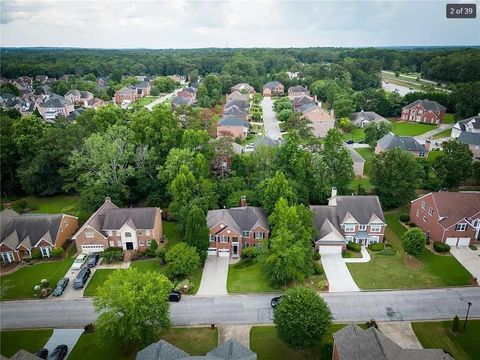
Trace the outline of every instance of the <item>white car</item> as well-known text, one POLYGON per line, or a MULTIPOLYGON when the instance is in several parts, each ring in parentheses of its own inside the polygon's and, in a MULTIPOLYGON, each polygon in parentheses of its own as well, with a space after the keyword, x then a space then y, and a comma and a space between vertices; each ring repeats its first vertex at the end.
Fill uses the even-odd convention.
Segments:
POLYGON ((72 266, 72 270, 77 270, 81 268, 83 264, 87 261, 88 255, 84 253, 83 253, 79 255, 78 255, 74 262, 72 266))

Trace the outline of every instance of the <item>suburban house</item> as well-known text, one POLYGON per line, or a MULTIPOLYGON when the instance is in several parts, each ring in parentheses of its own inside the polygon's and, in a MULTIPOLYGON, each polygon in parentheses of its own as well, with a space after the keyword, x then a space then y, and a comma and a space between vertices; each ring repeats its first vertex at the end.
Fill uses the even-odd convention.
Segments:
POLYGON ((227 97, 227 101, 232 100, 236 100, 240 101, 245 102, 248 104, 249 100, 249 95, 247 94, 243 94, 239 91, 236 90, 230 93, 227 97))
POLYGON ((446 108, 435 101, 427 100, 417 100, 402 108, 402 112, 401 117, 402 120, 434 124, 438 124, 442 122, 446 112, 446 108))
POLYGON ((288 97, 291 99, 302 96, 310 96, 310 92, 304 87, 300 85, 296 85, 298 86, 293 86, 288 89, 288 97))
POLYGON ((451 136, 453 138, 458 138, 462 132, 476 133, 479 134, 480 132, 480 114, 477 116, 472 117, 462 120, 461 120, 456 123, 455 124, 452 129, 451 136))
POLYGON ((216 255, 220 257, 239 257, 243 249, 247 247, 256 246, 264 239, 268 239, 269 235, 269 230, 267 216, 263 209, 256 207, 247 206, 246 197, 242 197, 240 207, 225 209, 210 210, 207 214, 207 224, 210 230, 209 235, 210 242, 208 251, 208 255, 216 255))
POLYGON ((151 88, 151 86, 150 81, 144 79, 139 83, 135 85, 135 88, 137 92, 137 97, 143 97, 150 96, 151 88))
POLYGON ((311 102, 302 106, 295 111, 301 113, 306 118, 311 121, 312 132, 315 137, 320 138, 324 138, 327 134, 329 130, 334 128, 335 124, 335 119, 326 111, 312 101, 311 102))
POLYGON ((69 100, 61 96, 56 94, 52 94, 47 100, 40 105, 38 107, 40 113, 43 118, 48 121, 51 121, 55 119, 60 116, 67 117, 70 113, 74 111, 74 107, 73 103, 69 100))
POLYGON ((85 110, 85 108, 81 107, 80 107, 76 109, 71 113, 69 115, 67 118, 72 121, 76 121, 76 120, 85 110))
POLYGON ((292 102, 293 110, 296 111, 302 107, 306 105, 313 104, 311 103, 315 104, 315 102, 312 97, 306 95, 302 95, 294 98, 291 98, 292 102))
POLYGON ((479 238, 480 226, 480 192, 449 192, 443 191, 430 193, 411 201, 410 216, 410 221, 414 223, 427 234, 430 239, 434 241, 440 241, 452 246, 468 246, 473 242, 477 242, 479 238))
POLYGON ((338 196, 336 188, 332 188, 332 193, 327 205, 311 205, 310 208, 313 214, 314 224, 318 232, 317 240, 315 239, 315 249, 322 254, 340 253, 346 249, 346 244, 350 241, 364 245, 368 245, 384 241, 384 235, 386 224, 380 202, 377 196, 338 196))
POLYGON ((41 82, 41 83, 45 83, 48 79, 48 76, 46 75, 37 75, 35 78, 35 80, 41 82))
POLYGON ((480 158, 480 133, 471 132, 467 132, 465 131, 460 134, 456 139, 459 143, 467 144, 469 148, 472 152, 473 154, 476 158, 480 158))
POLYGON ((241 92, 239 93, 251 95, 255 94, 255 90, 254 87, 246 83, 240 83, 236 85, 231 87, 230 89, 231 91, 230 92, 232 93, 236 91, 241 92))
POLYGON ((186 80, 186 76, 175 74, 173 75, 172 75, 167 76, 176 82, 181 83, 185 83, 187 79, 186 80))
POLYGON ((261 136, 263 137, 257 137, 254 143, 254 149, 256 149, 263 146, 277 147, 283 145, 285 140, 281 139, 276 140, 266 136, 261 136))
POLYGON ((235 138, 246 139, 248 132, 249 127, 249 123, 244 118, 240 118, 227 116, 220 119, 217 124, 217 137, 230 136, 235 138))
POLYGON ((249 116, 249 113, 248 108, 244 107, 240 107, 236 105, 226 105, 223 110, 223 117, 231 117, 244 120, 247 121, 249 116))
POLYGON ((263 86, 263 96, 282 95, 284 94, 284 85, 277 81, 270 81, 263 86))
POLYGON ((363 127, 369 123, 374 122, 388 122, 388 120, 374 112, 368 111, 363 111, 362 109, 362 111, 354 113, 350 116, 350 118, 353 124, 358 127, 362 128, 363 127))
POLYGON ((115 102, 116 104, 129 103, 136 101, 138 99, 138 95, 136 89, 132 87, 128 86, 129 87, 123 87, 115 92, 115 102))
POLYGON ((120 247, 124 250, 137 250, 142 251, 148 248, 152 239, 155 239, 159 245, 163 235, 161 215, 161 209, 152 207, 134 208, 119 208, 111 201, 110 197, 106 197, 104 202, 100 207, 87 221, 73 237, 79 251, 86 253, 101 252, 110 247, 120 247))
POLYGON ((33 249, 37 249, 43 257, 51 257, 53 247, 60 247, 71 237, 78 227, 77 217, 64 214, 28 214, 20 215, 10 208, 6 208, 0 213, 1 231, 0 249, 3 262, 18 262, 25 258, 31 258, 33 249))
POLYGON ((87 106, 88 105, 88 101, 94 98, 93 94, 91 92, 87 91, 81 91, 74 89, 67 92, 64 97, 74 104, 79 104, 83 106, 87 106))
POLYGON ((363 175, 365 160, 353 147, 346 144, 345 145, 347 149, 348 149, 353 162, 353 167, 354 173, 356 177, 363 177, 363 175))
POLYGON ((136 360, 187 360, 191 359, 222 360, 257 360, 257 355, 256 354, 235 340, 229 339, 209 352, 204 356, 191 356, 186 352, 163 340, 161 340, 148 346, 137 353, 136 360))
POLYGON ((389 133, 379 140, 377 142, 375 149, 375 155, 382 152, 394 148, 399 148, 405 151, 411 152, 414 156, 421 157, 425 157, 429 151, 430 143, 428 139, 424 145, 420 144, 415 138, 406 136, 397 136, 391 133, 389 133))
POLYGON ((368 360, 442 360, 455 360, 449 354, 440 349, 407 349, 402 347, 374 327, 364 330, 355 324, 351 324, 334 333, 333 334, 334 343, 332 360, 351 360, 355 359, 368 360))

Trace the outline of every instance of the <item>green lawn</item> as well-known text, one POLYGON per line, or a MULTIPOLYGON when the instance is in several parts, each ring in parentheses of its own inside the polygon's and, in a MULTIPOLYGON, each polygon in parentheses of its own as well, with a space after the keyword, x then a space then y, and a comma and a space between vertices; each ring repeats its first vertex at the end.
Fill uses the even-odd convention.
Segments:
POLYGON ((447 138, 451 136, 451 129, 447 129, 445 130, 440 132, 436 134, 432 137, 434 139, 447 138))
POLYGON ((351 133, 344 133, 343 136, 344 141, 348 141, 353 140, 353 141, 358 143, 360 140, 364 139, 365 135, 364 130, 363 128, 354 128, 351 133))
POLYGON ((452 124, 456 122, 454 116, 454 114, 448 113, 446 113, 444 117, 443 122, 445 124, 452 124))
POLYGON ((372 165, 372 161, 374 154, 375 156, 374 150, 375 149, 370 147, 368 148, 356 148, 355 150, 363 157, 365 161, 364 168, 364 174, 368 176, 369 176, 371 171, 372 165))
POLYGON ((395 135, 402 136, 416 136, 432 130, 436 128, 436 125, 427 124, 419 123, 404 121, 396 121, 392 123, 392 131, 395 135))
POLYGON ((258 360, 275 360, 290 359, 294 360, 298 359, 305 360, 332 359, 332 353, 333 339, 332 334, 345 326, 342 324, 333 324, 330 328, 319 344, 312 348, 300 351, 295 350, 290 347, 278 337, 275 326, 252 326, 250 334, 250 349, 257 354, 258 360))
POLYGON ((169 221, 163 221, 162 224, 163 228, 163 232, 167 239, 167 241, 165 249, 167 250, 176 244, 182 241, 182 235, 178 227, 177 223, 169 221))
POLYGON ((118 270, 114 269, 97 269, 91 278, 87 286, 84 291, 83 295, 86 297, 92 297, 97 295, 97 293, 98 287, 102 285, 108 276, 112 274, 114 272, 118 270))
POLYGON ((133 106, 137 105, 140 106, 144 106, 149 104, 155 100, 159 98, 159 96, 151 96, 147 97, 144 97, 140 98, 132 104, 133 106))
POLYGON ((387 225, 388 224, 385 235, 386 239, 398 252, 394 255, 385 255, 377 253, 372 253, 372 258, 370 262, 366 263, 351 263, 347 264, 352 276, 357 284, 361 289, 392 289, 415 288, 424 288, 465 285, 469 285, 471 276, 465 268, 452 256, 443 256, 435 255, 426 248, 420 256, 413 258, 405 254, 401 246, 401 236, 407 230, 398 220, 400 212, 385 213, 387 225))
MULTIPOLYGON (((456 360, 469 360, 478 359, 480 351, 480 342, 478 338, 480 331, 480 320, 469 320, 465 331, 461 330, 459 334, 455 334, 451 331, 452 325, 452 321, 433 322, 416 322, 412 323, 412 327, 417 337, 424 348, 440 348, 446 350, 451 353, 456 360)), ((463 329, 463 318, 461 321, 461 329, 463 329)))
POLYGON ((53 329, 44 329, 40 330, 32 330, 10 331, 2 331, 0 334, 0 341, 1 355, 5 356, 8 358, 12 357, 15 353, 22 349, 34 353, 38 350, 44 347, 44 346, 53 333, 53 329))
MULTIPOLYGON (((129 345, 127 349, 121 349, 115 341, 104 341, 100 339, 97 333, 83 334, 82 335, 73 350, 68 359, 71 360, 94 360, 98 359, 107 360, 132 360, 136 358, 136 353, 143 348, 138 348, 133 345, 129 345)), ((160 334, 159 339, 163 339, 167 341, 192 355, 204 355, 218 345, 218 334, 217 330, 211 330, 208 328, 172 328, 160 334)))
POLYGON ((436 160, 435 159, 444 155, 444 152, 442 151, 431 151, 428 153, 427 160, 428 162, 432 163, 436 160))
POLYGON ((50 282, 51 286, 55 286, 59 279, 64 276, 72 264, 75 259, 67 257, 64 260, 43 262, 36 265, 28 265, 23 267, 10 275, 6 275, 1 278, 2 283, 1 300, 17 299, 24 298, 32 298, 34 290, 33 289, 42 279, 46 279, 50 282))
POLYGON ((351 188, 352 192, 356 192, 358 188, 358 184, 359 185, 365 189, 366 193, 373 193, 374 187, 369 178, 354 178, 351 183, 350 186, 350 190, 351 188))
POLYGON ((230 293, 242 293, 265 292, 277 292, 280 290, 270 286, 268 282, 264 271, 259 263, 251 260, 243 260, 235 264, 229 266, 227 284, 227 291, 230 293))

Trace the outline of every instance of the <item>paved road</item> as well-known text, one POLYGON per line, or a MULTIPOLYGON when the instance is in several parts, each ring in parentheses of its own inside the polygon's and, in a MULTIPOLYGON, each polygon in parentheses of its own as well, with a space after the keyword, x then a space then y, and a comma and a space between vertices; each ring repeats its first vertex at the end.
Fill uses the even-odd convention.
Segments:
POLYGON ((282 138, 276 115, 273 110, 273 100, 269 97, 264 97, 261 102, 265 132, 265 136, 269 138, 274 140, 278 140, 282 138))
POLYGON ((181 88, 173 91, 173 92, 160 97, 152 102, 144 106, 150 111, 154 108, 153 107, 166 101, 169 99, 173 98, 176 94, 182 90, 181 88))
MULTIPOLYGON (((457 315, 462 318, 465 314, 468 300, 473 303, 469 313, 472 318, 480 318, 480 287, 463 288, 398 291, 327 293, 321 295, 329 304, 336 322, 363 322, 373 318, 379 321, 450 319, 457 315)), ((193 296, 186 296, 178 303, 171 303, 171 320, 174 325, 197 325, 214 323, 219 324, 252 324, 273 322, 270 301, 273 294, 267 295, 231 295, 211 297, 193 296)), ((81 327, 96 320, 91 299, 69 301, 45 300, 5 301, 0 304, 1 318, 0 325, 1 329, 52 327, 50 328, 81 327)))
POLYGON ((398 92, 401 96, 405 96, 406 94, 415 92, 415 90, 410 90, 410 88, 405 86, 400 85, 391 83, 389 81, 388 83, 382 80, 382 88, 387 91, 392 92, 398 92))
POLYGON ((222 295, 227 295, 227 286, 226 288, 229 263, 229 257, 208 256, 204 267, 201 281, 199 289, 197 295, 205 296, 222 295))

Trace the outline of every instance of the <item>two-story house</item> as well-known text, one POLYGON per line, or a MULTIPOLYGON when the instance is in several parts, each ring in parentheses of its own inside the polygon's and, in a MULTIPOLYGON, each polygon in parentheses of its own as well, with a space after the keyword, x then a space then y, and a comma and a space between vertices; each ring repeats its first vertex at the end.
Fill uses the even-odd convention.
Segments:
POLYGON ((123 87, 115 92, 115 103, 118 104, 130 103, 136 101, 138 98, 137 90, 134 88, 130 86, 126 87, 123 87))
POLYGON ((282 95, 284 94, 284 85, 278 81, 270 81, 263 86, 263 96, 282 95))
POLYGON ((33 250, 37 249, 43 257, 51 257, 53 247, 61 247, 71 236, 78 228, 78 219, 74 216, 63 214, 28 214, 20 215, 10 208, 6 208, 0 213, 1 229, 0 249, 3 262, 18 262, 25 258, 31 258, 33 250))
POLYGON ((207 214, 207 224, 210 230, 209 237, 210 241, 208 251, 208 255, 215 255, 221 257, 231 257, 235 258, 240 256, 243 249, 247 247, 256 246, 264 239, 268 239, 269 235, 269 230, 267 216, 263 209, 256 207, 247 206, 246 198, 242 197, 241 202, 241 206, 235 208, 210 210, 207 214))
POLYGON ((417 100, 402 108, 402 112, 401 117, 402 120, 434 124, 438 124, 442 122, 446 112, 446 108, 440 104, 435 101, 427 100, 417 100))
POLYGON ((110 247, 120 247, 124 250, 137 250, 142 251, 148 249, 153 238, 161 245, 162 233, 161 209, 152 207, 134 208, 120 208, 113 203, 109 197, 106 197, 104 202, 100 208, 94 213, 73 237, 79 251, 86 253, 101 252, 110 247))
POLYGON ((295 85, 297 86, 293 86, 288 89, 288 97, 291 99, 293 99, 297 97, 306 96, 310 96, 310 91, 306 88, 300 85, 295 85))
POLYGON ((56 94, 52 94, 47 100, 40 105, 38 107, 40 113, 43 118, 48 121, 52 121, 58 117, 68 117, 69 114, 74 111, 74 106, 72 102, 62 96, 56 94))
POLYGON ((444 242, 451 246, 467 246, 474 242, 478 241, 480 230, 480 192, 446 192, 442 191, 429 193, 411 201, 410 220, 426 233, 431 240, 444 242))
POLYGON ((424 145, 420 144, 414 137, 402 136, 397 136, 391 133, 389 133, 382 138, 378 140, 375 149, 375 154, 378 154, 384 151, 395 148, 400 148, 400 149, 411 153, 417 157, 426 157, 430 147, 431 143, 429 140, 426 140, 424 145))
POLYGON ((255 90, 254 87, 246 83, 240 83, 231 87, 230 90, 232 93, 236 91, 237 91, 243 94, 247 94, 251 96, 251 95, 255 94, 255 90))
POLYGON ((310 206, 314 219, 314 224, 318 232, 317 240, 315 238, 315 249, 322 254, 340 253, 346 249, 346 244, 351 241, 366 246, 375 243, 383 242, 386 224, 380 202, 377 196, 338 196, 336 188, 332 188, 332 194, 327 205, 320 205, 310 206))

